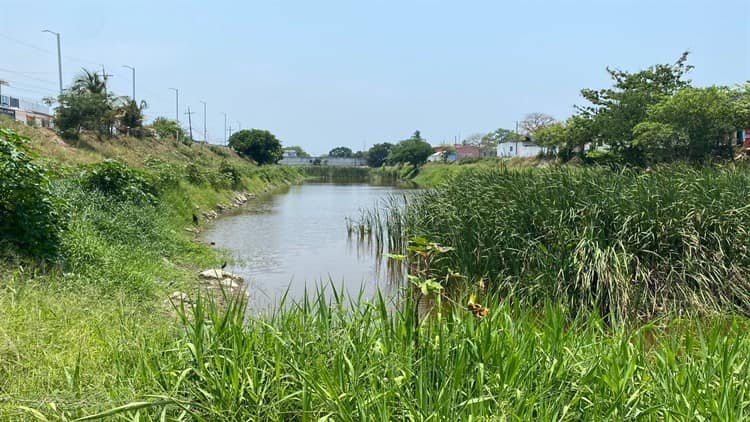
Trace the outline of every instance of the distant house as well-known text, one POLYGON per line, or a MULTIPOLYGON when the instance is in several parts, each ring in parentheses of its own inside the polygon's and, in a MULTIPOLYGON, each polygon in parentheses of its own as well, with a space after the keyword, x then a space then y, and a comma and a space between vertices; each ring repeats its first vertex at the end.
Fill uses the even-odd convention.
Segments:
POLYGON ((474 157, 478 158, 481 154, 480 148, 475 146, 469 145, 456 145, 454 146, 456 153, 456 160, 461 160, 465 158, 474 157))
POLYGON ((43 104, 4 95, 0 97, 0 115, 4 115, 29 126, 50 128, 53 127, 53 117, 49 112, 49 108, 43 104))
POLYGON ((545 152, 545 148, 535 143, 528 138, 523 140, 498 143, 497 150, 497 156, 502 157, 535 157, 545 152))
POLYGON ((455 145, 444 145, 433 148, 433 154, 426 160, 429 162, 452 162, 461 160, 470 157, 478 157, 483 156, 479 147, 469 145, 457 144, 455 145))

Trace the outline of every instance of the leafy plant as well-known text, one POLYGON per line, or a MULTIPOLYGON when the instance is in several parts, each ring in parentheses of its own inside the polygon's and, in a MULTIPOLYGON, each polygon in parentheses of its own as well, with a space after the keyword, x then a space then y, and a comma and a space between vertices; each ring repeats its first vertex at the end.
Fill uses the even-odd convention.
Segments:
POLYGON ((84 171, 81 178, 81 184, 86 189, 99 192, 120 199, 130 201, 137 201, 155 202, 157 193, 156 187, 151 177, 140 171, 126 165, 115 160, 106 160, 102 162, 88 166, 84 171))
POLYGON ((16 247, 22 254, 46 258, 52 257, 57 254, 60 238, 66 226, 65 203, 51 192, 48 178, 44 169, 33 162, 31 156, 25 151, 24 144, 27 140, 11 130, 0 129, 0 240, 7 242, 16 247))

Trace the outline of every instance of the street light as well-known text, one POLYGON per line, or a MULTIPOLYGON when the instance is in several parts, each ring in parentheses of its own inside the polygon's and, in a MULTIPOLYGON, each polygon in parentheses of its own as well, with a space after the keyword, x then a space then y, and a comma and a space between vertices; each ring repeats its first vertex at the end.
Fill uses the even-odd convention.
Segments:
POLYGON ((60 34, 56 32, 46 29, 42 30, 42 32, 50 33, 56 36, 57 45, 58 63, 59 85, 59 90, 61 96, 63 93, 62 70, 61 57, 61 49, 60 34))
POLYGON ((176 88, 169 88, 169 89, 174 91, 176 96, 176 122, 179 123, 179 90, 176 88))
POLYGON ((228 144, 227 143, 227 114, 223 112, 220 113, 224 115, 224 145, 228 144))
POLYGON ((206 110, 207 104, 206 102, 201 100, 200 102, 203 104, 203 112, 204 110, 203 117, 204 141, 207 145, 208 143, 206 126, 206 110))
POLYGON ((127 65, 123 65, 123 67, 128 68, 132 70, 132 98, 133 102, 136 102, 135 91, 136 93, 136 70, 134 67, 127 65))

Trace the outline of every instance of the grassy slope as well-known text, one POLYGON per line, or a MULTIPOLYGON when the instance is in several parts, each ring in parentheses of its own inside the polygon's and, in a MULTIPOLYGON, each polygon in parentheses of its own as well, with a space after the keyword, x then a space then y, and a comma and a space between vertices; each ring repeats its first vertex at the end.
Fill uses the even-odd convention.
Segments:
POLYGON ((45 409, 52 403, 61 408, 83 408, 92 409, 148 392, 153 386, 140 385, 135 377, 143 350, 160 350, 173 341, 176 325, 165 309, 163 301, 172 291, 187 288, 194 283, 196 271, 219 262, 217 252, 192 241, 192 234, 185 230, 198 206, 202 211, 230 201, 234 194, 233 189, 217 189, 207 184, 193 184, 184 179, 163 194, 160 203, 154 206, 137 206, 81 190, 74 181, 78 166, 115 158, 140 169, 151 157, 181 167, 194 162, 210 175, 224 160, 242 171, 242 183, 235 188, 258 193, 302 179, 297 171, 275 167, 257 168, 226 149, 198 145, 188 146, 172 141, 141 140, 129 138, 103 141, 89 140, 74 146, 66 144, 48 130, 29 128, 4 120, 0 123, 31 139, 29 147, 38 156, 37 161, 54 170, 53 188, 69 202, 72 208, 69 228, 63 240, 63 256, 59 262, 48 264, 30 262, 7 251, 0 255, 0 419, 22 417, 18 405, 45 409))

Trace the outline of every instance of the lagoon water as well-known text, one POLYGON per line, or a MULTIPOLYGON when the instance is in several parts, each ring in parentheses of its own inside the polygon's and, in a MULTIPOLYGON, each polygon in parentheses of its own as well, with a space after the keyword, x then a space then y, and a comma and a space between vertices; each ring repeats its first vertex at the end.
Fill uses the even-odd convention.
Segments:
POLYGON ((291 186, 286 192, 256 198, 240 209, 213 222, 203 234, 204 239, 229 252, 235 262, 231 262, 226 269, 244 277, 248 282, 251 309, 262 310, 276 303, 288 289, 288 300, 296 301, 304 297, 305 290, 314 291, 321 283, 344 287, 350 295, 356 295, 361 291, 368 298, 379 289, 385 294, 393 293, 400 282, 389 275, 383 257, 378 257, 373 246, 347 234, 346 218, 358 218, 362 209, 368 209, 400 190, 394 187, 358 184, 307 183, 302 185, 291 186))

